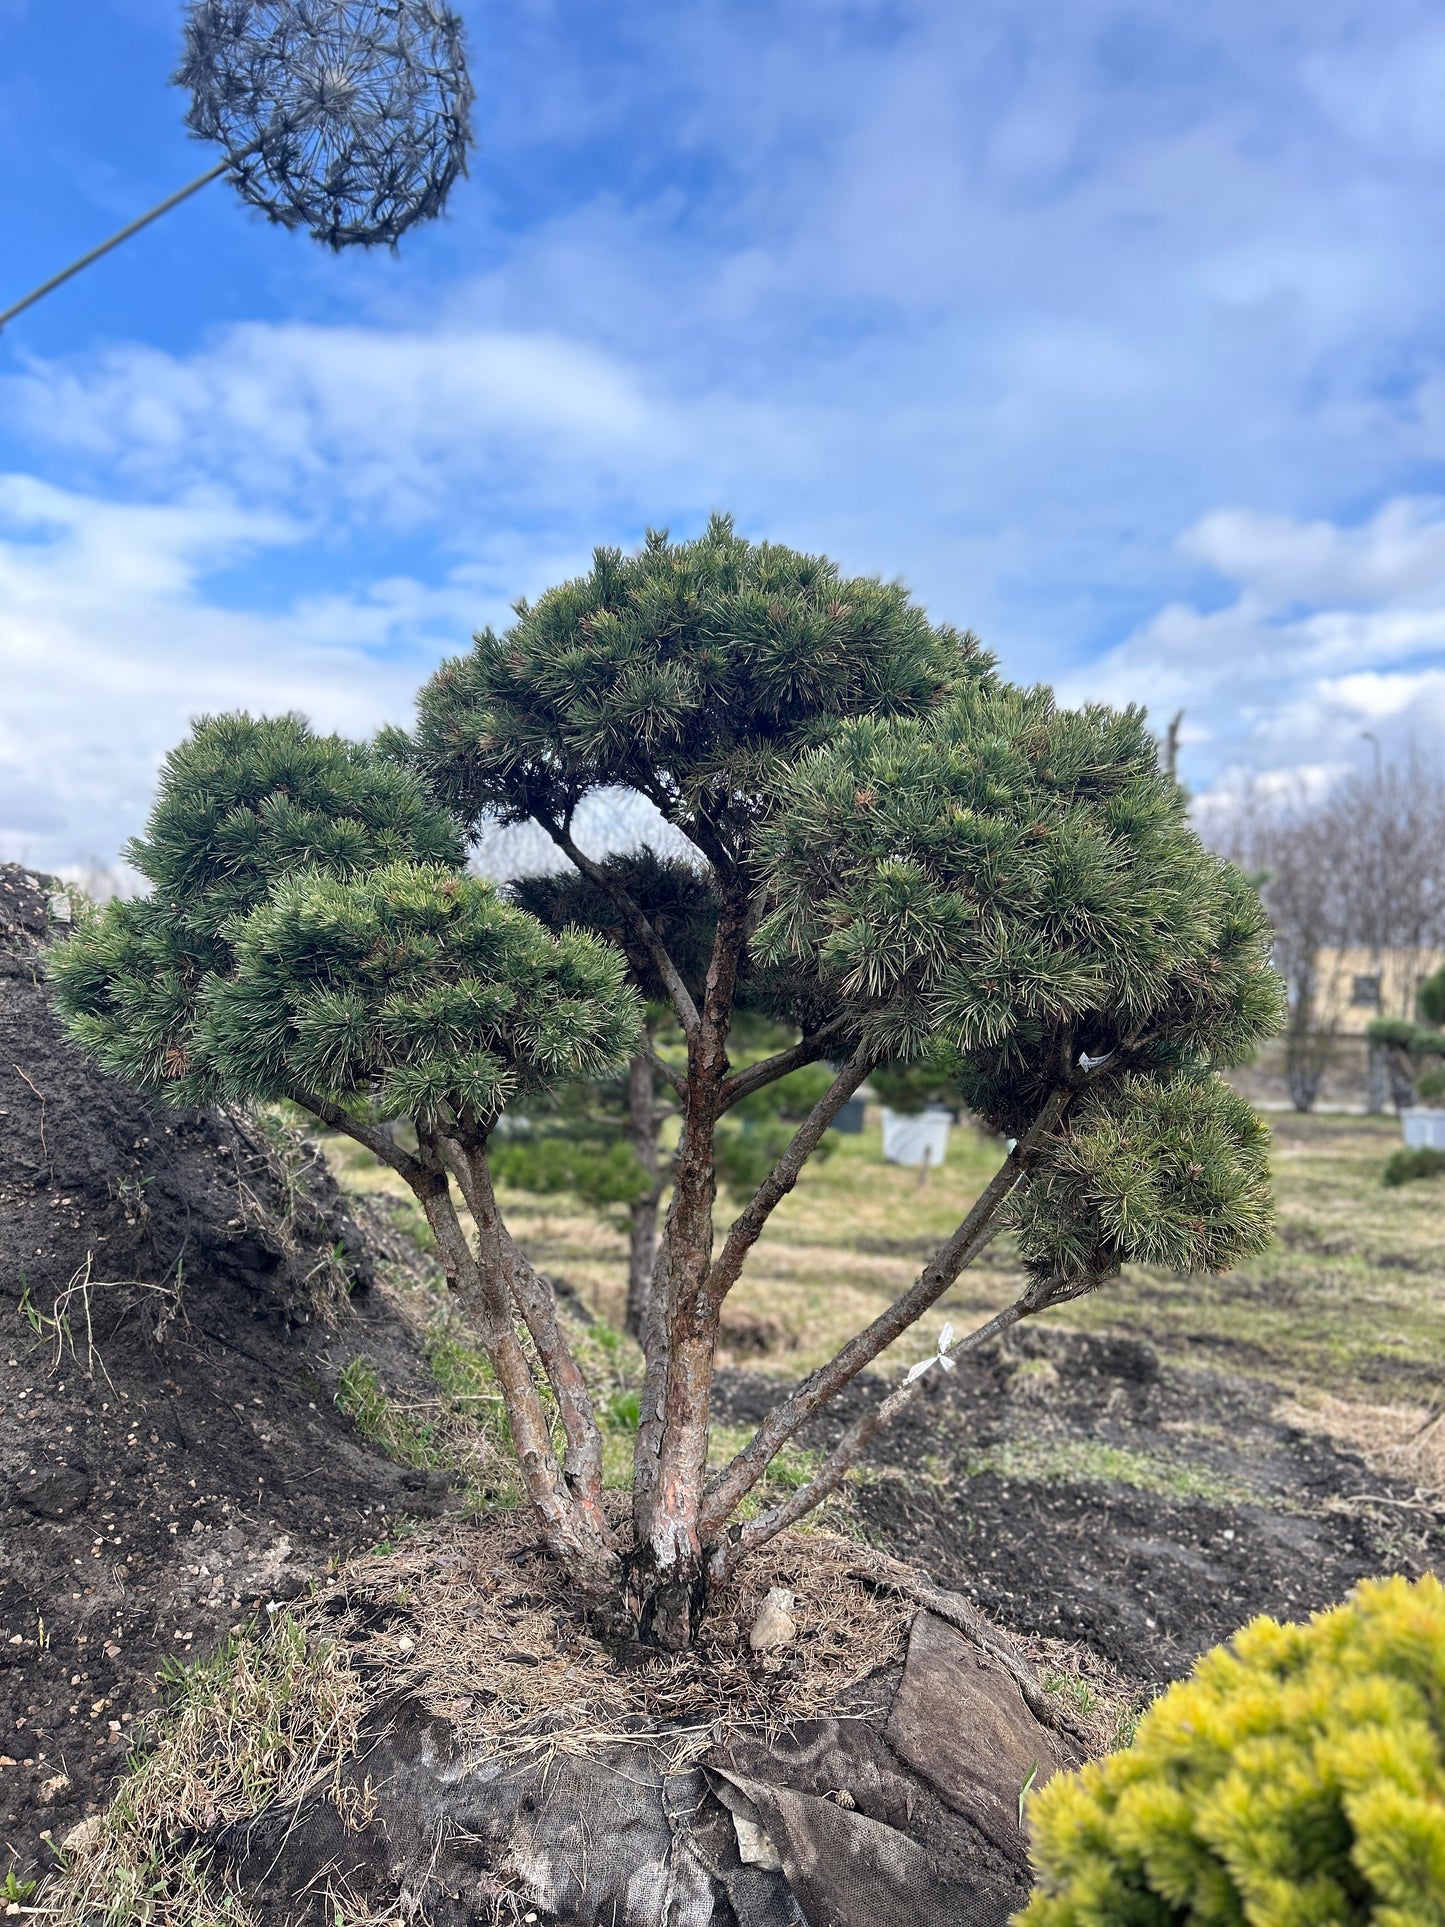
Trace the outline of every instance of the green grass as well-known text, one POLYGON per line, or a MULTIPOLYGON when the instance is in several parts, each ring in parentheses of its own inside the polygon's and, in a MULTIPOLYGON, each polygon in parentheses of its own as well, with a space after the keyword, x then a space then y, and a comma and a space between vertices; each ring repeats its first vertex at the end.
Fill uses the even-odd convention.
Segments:
POLYGON ((1217 1505, 1259 1500, 1257 1492, 1200 1467, 1086 1439, 1053 1437, 1023 1438, 1004 1441, 967 1458, 966 1471, 970 1478, 990 1471, 1005 1480, 1034 1483, 1054 1482, 1119 1484, 1177 1499, 1199 1499, 1217 1505))

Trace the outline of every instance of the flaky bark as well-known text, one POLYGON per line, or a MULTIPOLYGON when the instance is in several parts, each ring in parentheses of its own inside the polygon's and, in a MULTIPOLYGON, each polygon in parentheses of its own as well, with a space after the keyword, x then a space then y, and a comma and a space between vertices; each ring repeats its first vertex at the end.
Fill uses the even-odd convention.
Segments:
POLYGON ((634 1505, 637 1544, 634 1558, 645 1626, 666 1647, 682 1647, 690 1642, 703 1571, 696 1521, 705 1478, 710 1391, 717 1338, 718 1306, 706 1291, 713 1241, 712 1212, 716 1194, 715 1136, 722 1084, 728 1069, 726 1046, 745 931, 746 895, 736 886, 723 895, 698 1025, 688 1036, 688 1081, 682 1101, 682 1128, 673 1166, 673 1191, 658 1278, 664 1292, 653 1321, 665 1358, 649 1359, 652 1399, 639 1430, 634 1505))
POLYGON ((649 1319, 657 1241, 657 1216, 664 1183, 658 1144, 658 1117, 653 1054, 639 1052, 629 1063, 629 1100, 628 1135, 634 1152, 648 1177, 648 1189, 630 1208, 628 1285, 624 1322, 627 1333, 641 1342, 649 1319))

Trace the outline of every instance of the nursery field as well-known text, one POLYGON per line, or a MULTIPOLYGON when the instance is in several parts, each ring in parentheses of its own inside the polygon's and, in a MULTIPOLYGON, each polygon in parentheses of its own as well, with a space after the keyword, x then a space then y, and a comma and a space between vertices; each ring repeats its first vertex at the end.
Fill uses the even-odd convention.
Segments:
MULTIPOLYGON (((1140 1683, 1169 1676, 1259 1610, 1292 1617, 1339 1597, 1363 1574, 1445 1565, 1445 1399, 1445 1253, 1438 1235, 1441 1189, 1426 1183, 1386 1190, 1379 1177, 1399 1130, 1389 1119, 1289 1115, 1273 1123, 1280 1231, 1269 1253, 1225 1278, 1189 1280, 1138 1269, 971 1360, 877 1447, 848 1502, 851 1528, 914 1558, 1023 1633, 1081 1641, 1140 1683)), ((909 1282, 994 1169, 1001 1147, 970 1129, 955 1133, 947 1165, 928 1177, 882 1164, 877 1126, 843 1139, 778 1210, 725 1314, 725 1361, 715 1415, 714 1454, 730 1453, 786 1380, 815 1366, 909 1282)), ((617 1227, 565 1200, 506 1195, 507 1217, 535 1263, 566 1283, 603 1329, 621 1322, 626 1244, 617 1227)), ((926 1354, 945 1318, 962 1331, 1010 1299, 1019 1275, 1004 1238, 883 1365, 897 1369, 926 1354)), ((327 1147, 344 1188, 386 1194, 392 1176, 337 1141, 327 1147)), ((863 1384, 809 1443, 824 1445, 880 1386, 863 1384)), ((619 1484, 627 1467, 625 1424, 608 1445, 619 1484)), ((626 1384, 626 1354, 614 1345, 608 1361, 626 1384)))
MULTIPOLYGON (((1170 1362, 1266 1377, 1304 1398, 1430 1407, 1445 1383, 1445 1243, 1440 1236, 1445 1184, 1425 1182, 1386 1190, 1379 1174, 1400 1133, 1393 1118, 1286 1115, 1271 1120, 1279 1225, 1275 1246, 1264 1256, 1221 1278, 1185 1280, 1139 1268, 1048 1320, 1090 1332, 1121 1331, 1146 1339, 1170 1362)), ((795 1376, 819 1363, 908 1284, 996 1168, 1003 1147, 972 1129, 954 1131, 946 1166, 928 1177, 883 1163, 877 1122, 859 1136, 834 1136, 832 1155, 807 1169, 797 1190, 779 1206, 729 1304, 732 1360, 795 1376)), ((506 1218, 534 1263, 571 1284, 595 1314, 619 1324, 625 1293, 626 1243, 620 1228, 561 1199, 502 1192, 506 1218)), ((938 1317, 901 1339, 895 1351, 899 1365, 927 1354, 941 1318, 960 1328, 986 1317, 1015 1294, 1019 1275, 1007 1237, 999 1240, 940 1305, 938 1317)), ((399 1180, 346 1140, 330 1139, 326 1151, 345 1189, 409 1197, 399 1180)))

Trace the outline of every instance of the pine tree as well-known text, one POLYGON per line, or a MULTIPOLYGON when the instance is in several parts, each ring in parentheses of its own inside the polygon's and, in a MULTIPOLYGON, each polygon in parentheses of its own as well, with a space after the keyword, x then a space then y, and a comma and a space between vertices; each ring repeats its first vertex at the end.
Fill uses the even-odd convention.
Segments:
POLYGON ((511 1243, 496 1211, 486 1152, 506 1103, 614 1069, 633 1051, 642 1013, 620 950, 575 929, 556 936, 459 867, 463 850, 456 820, 426 803, 409 773, 368 749, 315 735, 296 717, 260 722, 243 716, 203 721, 167 762, 147 834, 127 854, 153 886, 149 896, 111 904, 56 951, 51 968, 59 1002, 75 1036, 110 1070, 173 1104, 286 1098, 362 1144, 403 1176, 426 1212, 446 1274, 496 1374, 527 1493, 553 1551, 596 1581, 616 1565, 613 1535, 603 1511, 600 1436, 585 1383, 562 1333, 551 1292, 511 1243), (417 1150, 409 1153, 384 1126, 399 1117, 414 1124, 417 1150), (477 1227, 469 1245, 452 1198, 454 1178, 477 1227), (554 1402, 565 1446, 558 1464, 543 1385, 554 1402), (517 1315, 530 1335, 536 1364, 518 1334, 517 1315))
POLYGON ((696 542, 598 554, 594 567, 443 668, 421 694, 417 733, 370 749, 314 736, 298 719, 205 721, 167 762, 147 835, 129 852, 152 892, 89 920, 54 958, 56 989, 74 1032, 108 1068, 178 1104, 285 1097, 372 1150, 412 1186, 501 1387, 525 1488, 551 1549, 588 1586, 622 1588, 640 1632, 668 1646, 689 1641, 708 1586, 834 1491, 874 1434, 959 1352, 1142 1261, 1197 1274, 1223 1270, 1268 1239, 1271 1213, 1263 1127, 1218 1075, 1279 1023, 1267 921, 1246 878, 1202 849, 1138 711, 1059 710, 1048 691, 1011 688, 973 638, 931 626, 900 587, 843 578, 826 560, 740 540, 720 518, 696 542), (909 1290, 777 1404, 731 1464, 707 1478, 709 1403, 721 1311, 770 1215, 874 1066, 945 1060, 964 1100, 1011 1142, 994 1177, 909 1290), (496 1211, 490 1158, 506 1106, 538 1112, 569 1087, 601 1084, 642 1059, 676 1106, 679 1130, 642 1341, 645 1363, 630 1535, 619 1542, 601 1506, 601 1433, 549 1286, 525 1263, 496 1211), (1025 1280, 1014 1302, 908 1376, 779 1504, 748 1509, 775 1453, 933 1305, 1004 1226, 1014 1227, 1025 1280), (461 868, 461 835, 486 815, 540 824, 571 864, 588 902, 553 930, 461 868), (614 784, 646 796, 696 851, 696 870, 593 859, 576 844, 572 818, 589 791, 614 784), (799 1078, 811 1106, 782 1143, 736 1123, 757 1107, 773 1131, 799 1078), (712 1222, 720 1184, 753 1185, 719 1242, 712 1222), (764 1017, 791 1027, 763 1057, 738 1040, 764 1017), (676 1052, 646 1042, 647 1004, 669 1008, 676 1052), (415 1125, 414 1154, 385 1127, 399 1117, 415 1125), (454 1182, 477 1228, 469 1245, 452 1196, 454 1182), (736 1148, 771 1154, 743 1173, 736 1148))
POLYGON ((1210 1273, 1263 1246, 1272 1220, 1263 1127, 1218 1076, 1280 1022, 1267 923, 1248 880, 1201 847, 1138 711, 1058 710, 1048 691, 1010 688, 973 638, 931 626, 900 587, 843 578, 827 560, 741 540, 721 517, 691 544, 652 535, 636 556, 599 550, 591 573, 526 606, 504 636, 488 631, 423 690, 409 756, 435 796, 467 820, 533 821, 610 904, 638 985, 666 990, 686 1063, 653 1062, 682 1120, 644 1345, 646 1375, 636 1450, 628 1593, 642 1632, 668 1646, 687 1643, 707 1586, 833 1491, 881 1425, 920 1391, 927 1365, 854 1425, 805 1486, 743 1522, 737 1515, 783 1444, 938 1300, 1005 1224, 1015 1225, 1027 1278, 1017 1300, 951 1349, 970 1349, 1019 1319, 1096 1287, 1132 1260, 1210 1273), (721 1309, 764 1226, 841 1108, 878 1062, 908 1062, 941 1048, 953 1054, 966 1102, 1012 1141, 996 1175, 908 1292, 779 1403, 731 1464, 707 1479, 709 1401, 721 1309), (701 985, 619 874, 578 847, 573 816, 590 791, 618 784, 646 797, 694 847, 717 906, 701 985), (770 1083, 830 1059, 842 1063, 719 1242, 713 1236, 725 1118, 770 1083), (740 988, 752 970, 785 973, 802 1017, 799 1041, 743 1066, 729 1052, 740 988))

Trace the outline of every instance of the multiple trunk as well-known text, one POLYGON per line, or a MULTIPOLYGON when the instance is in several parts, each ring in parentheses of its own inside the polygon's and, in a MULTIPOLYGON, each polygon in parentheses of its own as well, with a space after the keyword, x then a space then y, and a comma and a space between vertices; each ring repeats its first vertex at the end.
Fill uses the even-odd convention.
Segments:
MULTIPOLYGON (((472 1122, 419 1129, 416 1155, 322 1100, 297 1094, 320 1118, 352 1134, 402 1174, 423 1206, 448 1278, 497 1377, 526 1494, 549 1549, 590 1589, 623 1594, 642 1637, 674 1650, 691 1643, 708 1585, 726 1581, 746 1554, 803 1517, 836 1490, 877 1432, 920 1394, 924 1377, 914 1374, 855 1424, 802 1487, 742 1524, 737 1510, 762 1482, 773 1459, 814 1415, 936 1303, 1000 1230, 1007 1201, 1089 1073, 1067 1072, 961 1224, 906 1293, 780 1402, 748 1445, 709 1482, 707 1468, 711 1388, 721 1311, 751 1249, 830 1124, 867 1075, 870 1060, 860 1052, 846 1062, 715 1251, 716 1143, 718 1120, 742 1097, 827 1052, 829 1032, 821 1031, 764 1063, 733 1072, 726 1044, 746 926, 746 896, 726 890, 701 1006, 678 984, 674 1002, 688 1048, 685 1073, 647 1052, 629 1070, 630 1136, 651 1180, 649 1211, 634 1212, 627 1317, 642 1347, 646 1367, 635 1448, 631 1544, 625 1552, 603 1506, 601 1433, 586 1384, 560 1323, 552 1290, 523 1257, 501 1223, 488 1170, 485 1129, 472 1122), (681 1114, 679 1141, 665 1169, 658 1152, 655 1100, 658 1075, 671 1082, 681 1114), (453 1178, 476 1228, 469 1243, 452 1198, 453 1178), (663 1234, 655 1232, 659 1198, 670 1181, 671 1193, 663 1234)), ((967 1351, 1080 1287, 1035 1285, 952 1349, 967 1351)))

